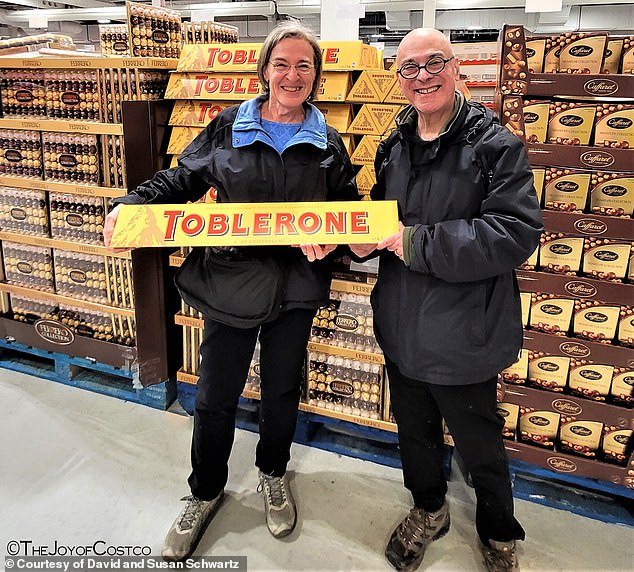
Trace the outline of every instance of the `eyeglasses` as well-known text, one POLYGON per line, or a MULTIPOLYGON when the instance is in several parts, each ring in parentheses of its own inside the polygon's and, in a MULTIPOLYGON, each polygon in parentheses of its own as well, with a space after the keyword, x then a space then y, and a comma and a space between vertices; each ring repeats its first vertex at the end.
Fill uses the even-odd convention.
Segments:
POLYGON ((295 65, 277 62, 269 62, 269 65, 273 68, 275 72, 282 74, 287 74, 293 67, 297 73, 301 75, 307 75, 311 73, 315 66, 307 63, 302 63, 295 65))
POLYGON ((445 59, 440 56, 432 56, 424 65, 418 65, 411 62, 405 64, 398 69, 397 72, 403 79, 414 79, 418 77, 420 73, 420 70, 424 69, 428 73, 432 75, 436 75, 442 72, 445 68, 447 63, 453 59, 453 56, 447 59, 445 59))

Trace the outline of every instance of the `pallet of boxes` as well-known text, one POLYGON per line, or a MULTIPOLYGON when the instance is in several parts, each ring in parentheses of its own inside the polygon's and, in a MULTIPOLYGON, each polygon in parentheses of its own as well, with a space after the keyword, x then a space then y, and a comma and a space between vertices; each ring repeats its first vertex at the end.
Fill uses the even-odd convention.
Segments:
MULTIPOLYGON (((168 70, 176 66, 176 60, 150 56, 167 54, 161 51, 149 53, 146 39, 146 57, 138 57, 86 54, 68 49, 68 56, 51 55, 48 47, 40 52, 28 51, 28 57, 11 56, 0 58, 0 92, 2 115, 0 124, 0 236, 3 260, 0 287, 2 348, 7 367, 14 367, 18 356, 47 361, 41 376, 165 409, 175 397, 174 384, 165 384, 169 377, 162 349, 165 343, 160 324, 159 303, 147 281, 152 279, 152 271, 137 273, 135 255, 105 251, 102 235, 104 220, 111 199, 126 194, 130 179, 127 172, 122 105, 128 101, 149 102, 161 98, 167 84, 168 70), (145 304, 138 304, 134 293, 143 289, 145 304), (98 372, 113 376, 117 381, 98 379, 98 372), (81 381, 83 374, 91 383, 81 381)), ((177 57, 180 42, 168 32, 177 25, 174 14, 163 20, 153 13, 143 16, 143 27, 152 36, 146 24, 162 30, 156 41, 169 37, 170 56, 177 57)))
POLYGON ((521 292, 524 327, 524 348, 517 363, 502 373, 506 393, 499 408, 506 421, 507 450, 510 456, 550 470, 560 475, 572 475, 613 484, 617 494, 634 498, 634 219, 634 51, 631 37, 613 37, 609 34, 577 32, 548 37, 529 37, 521 26, 506 26, 503 33, 499 90, 502 122, 526 142, 543 211, 545 229, 539 247, 517 272, 521 292))

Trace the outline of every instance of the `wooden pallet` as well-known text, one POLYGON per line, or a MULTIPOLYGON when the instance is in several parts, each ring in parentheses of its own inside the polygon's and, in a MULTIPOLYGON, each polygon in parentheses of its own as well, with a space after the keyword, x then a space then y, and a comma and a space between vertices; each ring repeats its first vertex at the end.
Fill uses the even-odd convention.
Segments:
POLYGON ((123 369, 100 363, 88 358, 81 358, 28 346, 0 338, 0 367, 91 391, 159 409, 166 410, 176 398, 176 382, 171 380, 144 388, 140 385, 134 368, 123 369))

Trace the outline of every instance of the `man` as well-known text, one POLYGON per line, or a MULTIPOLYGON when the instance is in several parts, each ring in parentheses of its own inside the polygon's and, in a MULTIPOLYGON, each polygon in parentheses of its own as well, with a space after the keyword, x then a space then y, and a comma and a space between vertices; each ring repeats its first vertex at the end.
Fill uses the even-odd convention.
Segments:
MULTIPOLYGON (((415 29, 404 38, 397 51, 398 80, 403 93, 411 104, 398 117, 396 131, 380 144, 375 163, 377 183, 371 194, 374 200, 391 199, 399 201, 399 232, 374 246, 381 251, 378 281, 372 293, 376 337, 385 354, 393 411, 398 427, 405 486, 411 491, 415 507, 395 529, 386 548, 386 557, 397 570, 415 570, 421 562, 427 545, 447 534, 450 524, 446 482, 442 473, 443 417, 471 476, 477 497, 476 526, 488 571, 518 570, 515 540, 524 539, 524 531, 514 516, 508 464, 501 435, 503 422, 496 412, 496 374, 516 361, 522 340, 520 301, 514 270, 536 248, 542 229, 542 220, 526 153, 520 140, 499 124, 493 114, 478 104, 467 102, 456 88, 460 70, 447 37, 435 29, 415 29)), ((369 255, 372 245, 352 247, 358 256, 369 255)))

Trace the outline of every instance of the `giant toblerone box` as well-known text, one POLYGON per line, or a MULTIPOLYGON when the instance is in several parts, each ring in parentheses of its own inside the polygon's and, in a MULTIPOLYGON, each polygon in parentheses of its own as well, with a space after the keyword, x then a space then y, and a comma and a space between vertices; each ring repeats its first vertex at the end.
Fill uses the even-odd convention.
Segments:
POLYGON ((394 72, 382 70, 368 70, 361 73, 354 83, 348 95, 348 101, 356 103, 379 103, 384 102, 392 90, 397 80, 394 72))
POLYGON ((347 133, 352 121, 353 113, 352 106, 349 104, 332 104, 316 102, 316 106, 323 114, 326 120, 327 124, 337 130, 340 134, 347 133))
POLYGON ((204 127, 217 116, 219 112, 233 104, 233 102, 223 101, 203 101, 179 100, 176 101, 169 120, 169 125, 178 126, 204 127))
POLYGON ((381 140, 381 137, 376 135, 364 135, 351 156, 351 160, 352 164, 361 165, 374 165, 374 161, 378 146, 381 140))
MULTIPOLYGON (((202 71, 239 72, 256 72, 262 43, 239 43, 234 45, 222 44, 186 44, 182 50, 182 55, 178 64, 177 71, 181 72, 202 71)), ((375 70, 379 61, 377 49, 360 41, 345 41, 343 42, 319 42, 322 49, 322 71, 375 70)))
POLYGON ((349 133, 360 134, 382 135, 390 131, 394 126, 394 121, 401 107, 396 105, 380 104, 364 104, 352 122, 348 130, 349 133))
POLYGON ((196 137, 203 129, 202 127, 186 126, 178 126, 173 128, 167 150, 167 155, 180 155, 185 149, 196 137))

